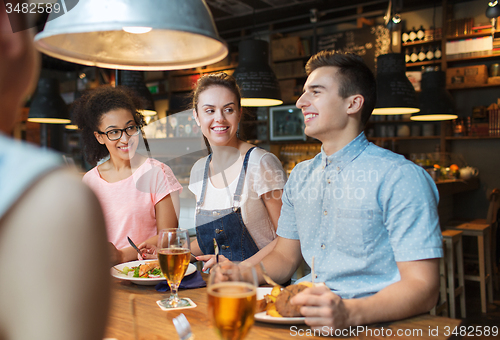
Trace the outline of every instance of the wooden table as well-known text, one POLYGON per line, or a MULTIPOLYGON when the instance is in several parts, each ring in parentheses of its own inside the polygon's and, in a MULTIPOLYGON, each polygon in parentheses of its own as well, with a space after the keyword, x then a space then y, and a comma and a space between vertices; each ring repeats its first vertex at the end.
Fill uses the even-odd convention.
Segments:
MULTIPOLYGON (((201 340, 218 338, 207 315, 207 303, 206 288, 179 290, 179 297, 189 297, 197 304, 196 308, 177 311, 162 311, 155 302, 166 297, 171 293, 158 293, 153 286, 140 286, 127 282, 116 280, 113 284, 111 306, 105 337, 121 340, 133 340, 133 326, 129 298, 131 294, 135 294, 136 318, 141 340, 156 340, 179 339, 171 320, 182 312, 190 323, 196 339, 201 340)), ((371 339, 381 339, 392 333, 392 338, 400 339, 405 338, 440 340, 450 338, 444 334, 452 332, 454 328, 460 324, 461 320, 432 316, 426 314, 411 318, 394 322, 377 324, 361 330, 356 336, 346 334, 342 338, 371 339), (430 330, 434 330, 432 334, 428 334, 430 330), (398 332, 404 336, 397 336, 398 332), (437 329, 438 333, 434 334, 437 329)), ((288 325, 279 325, 256 322, 250 331, 245 340, 288 339, 319 339, 307 333, 312 331, 305 325, 297 325, 295 329, 288 325)))

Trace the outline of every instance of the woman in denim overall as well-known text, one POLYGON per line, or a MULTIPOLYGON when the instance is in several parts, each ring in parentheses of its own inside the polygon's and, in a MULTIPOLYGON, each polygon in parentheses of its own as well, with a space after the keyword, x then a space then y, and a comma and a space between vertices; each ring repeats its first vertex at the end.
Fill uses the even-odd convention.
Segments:
POLYGON ((199 200, 196 205, 196 232, 198 244, 203 254, 214 254, 214 238, 219 248, 219 254, 224 256, 231 261, 242 261, 254 255, 259 250, 243 221, 241 213, 240 201, 250 154, 254 147, 247 151, 239 177, 237 187, 233 197, 233 207, 225 209, 215 210, 201 210, 205 197, 211 154, 207 158, 203 181, 202 192, 199 200))
POLYGON ((211 267, 217 261, 214 255, 214 239, 219 249, 219 260, 226 258, 232 261, 243 261, 252 257, 252 262, 256 263, 274 247, 276 235, 277 222, 281 208, 281 195, 286 176, 279 160, 270 153, 238 139, 237 134, 238 126, 241 116, 241 95, 233 77, 223 73, 202 76, 199 80, 193 94, 193 116, 210 146, 211 154, 204 160, 198 161, 192 168, 189 188, 197 197, 196 211, 195 215, 197 240, 192 243, 192 253, 196 255, 198 260, 206 262, 204 269, 211 267), (282 180, 275 180, 276 174, 281 175, 282 180), (274 176, 263 176, 271 172, 274 176), (254 176, 262 176, 259 181, 254 176), (267 183, 265 178, 271 178, 267 183))

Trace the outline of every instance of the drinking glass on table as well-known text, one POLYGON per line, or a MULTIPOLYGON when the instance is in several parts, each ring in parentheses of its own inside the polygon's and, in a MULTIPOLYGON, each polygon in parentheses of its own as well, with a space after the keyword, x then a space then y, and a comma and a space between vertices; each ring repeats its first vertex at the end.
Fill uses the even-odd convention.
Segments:
POLYGON ((254 323, 254 316, 256 304, 256 293, 258 284, 256 271, 253 266, 226 261, 218 264, 211 269, 208 284, 208 312, 214 326, 221 340, 229 340, 244 339, 249 330, 254 323))
POLYGON ((158 236, 157 253, 161 270, 167 281, 170 287, 171 293, 170 297, 161 301, 162 305, 167 308, 187 306, 189 303, 184 299, 180 299, 178 296, 178 288, 181 281, 184 276, 190 261, 190 238, 187 230, 179 229, 161 229, 158 236))

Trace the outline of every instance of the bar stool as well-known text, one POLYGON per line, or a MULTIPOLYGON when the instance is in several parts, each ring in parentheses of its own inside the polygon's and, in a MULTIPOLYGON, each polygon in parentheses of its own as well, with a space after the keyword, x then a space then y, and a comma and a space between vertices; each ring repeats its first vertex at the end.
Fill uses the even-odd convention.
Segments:
POLYGON ((448 309, 447 286, 447 274, 445 261, 446 255, 446 248, 445 241, 443 238, 443 256, 440 260, 439 270, 440 274, 440 289, 439 300, 436 306, 435 306, 430 310, 430 314, 434 316, 439 315, 446 317, 448 317, 448 309))
POLYGON ((456 318, 456 297, 460 296, 461 318, 466 318, 466 308, 465 293, 463 255, 462 236, 463 232, 459 230, 446 230, 442 232, 445 251, 445 259, 447 270, 447 288, 449 308, 449 314, 451 318, 456 318), (456 277, 458 280, 458 286, 456 286, 456 277))
POLYGON ((491 238, 491 225, 480 219, 469 222, 449 226, 447 229, 459 230, 463 232, 463 236, 472 236, 477 238, 479 267, 479 275, 464 275, 465 280, 475 281, 480 283, 481 307, 483 313, 487 313, 487 299, 489 303, 493 303, 492 267, 491 238))

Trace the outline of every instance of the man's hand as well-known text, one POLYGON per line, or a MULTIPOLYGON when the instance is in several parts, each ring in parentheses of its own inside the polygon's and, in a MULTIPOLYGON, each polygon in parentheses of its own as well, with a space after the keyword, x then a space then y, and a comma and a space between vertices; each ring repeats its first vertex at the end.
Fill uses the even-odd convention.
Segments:
POLYGON ((291 303, 297 305, 303 305, 300 309, 301 314, 306 316, 305 323, 313 329, 320 329, 324 326, 332 327, 334 329, 342 329, 349 326, 349 317, 347 309, 342 298, 334 293, 325 285, 320 285, 304 290, 291 299, 291 303))

